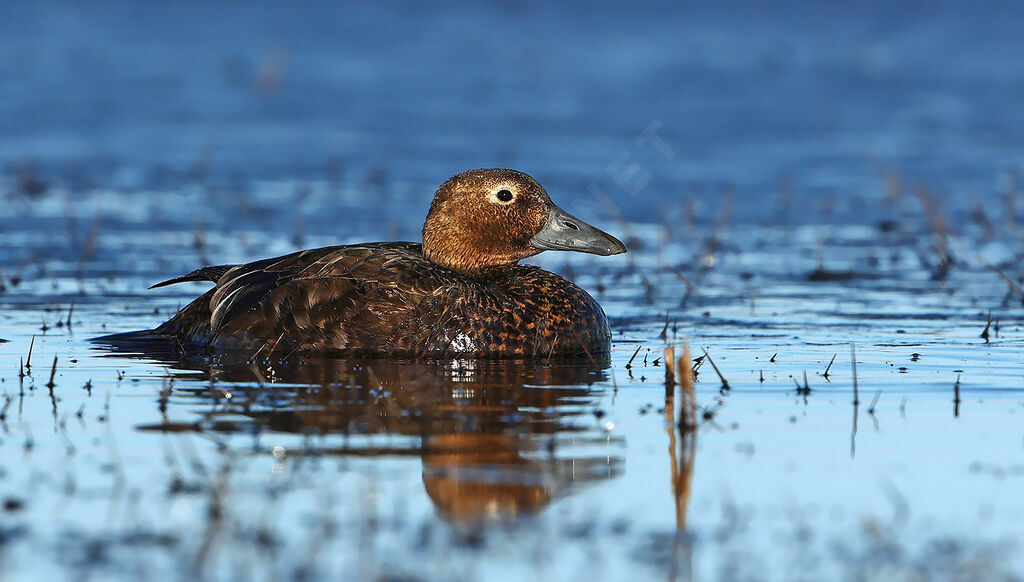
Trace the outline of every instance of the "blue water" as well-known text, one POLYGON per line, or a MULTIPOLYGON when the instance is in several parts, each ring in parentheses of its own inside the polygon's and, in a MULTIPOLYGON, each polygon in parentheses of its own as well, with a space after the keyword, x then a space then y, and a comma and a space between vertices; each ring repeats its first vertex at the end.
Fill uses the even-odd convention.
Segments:
POLYGON ((1024 44, 1015 25, 1024 15, 1017 3, 991 3, 973 10, 954 2, 876 2, 851 4, 666 2, 630 6, 530 2, 452 3, 437 8, 399 2, 365 4, 321 3, 290 11, 269 4, 169 3, 111 3, 93 8, 71 3, 12 3, 0 25, 0 130, 0 159, 8 165, 32 162, 52 181, 96 180, 108 187, 176 186, 199 175, 234 188, 253 179, 319 179, 338 174, 412 184, 423 197, 448 176, 470 167, 515 166, 539 177, 554 193, 589 198, 596 187, 621 204, 629 218, 650 220, 657 209, 693 192, 714 193, 731 184, 742 201, 736 214, 753 219, 766 212, 781 183, 792 182, 797 196, 811 204, 825 194, 837 194, 840 209, 885 193, 878 177, 893 173, 959 198, 997 192, 1000 173, 1020 163, 1024 128, 1024 44))
POLYGON ((8 3, 0 8, 0 335, 0 559, 8 580, 83 579, 619 580, 639 577, 672 580, 1019 580, 1024 573, 1019 489, 1024 470, 1021 268, 1024 203, 1016 169, 1024 158, 1024 70, 1020 4, 680 2, 627 6, 581 3, 409 4, 117 3, 90 5, 8 3), (88 338, 156 325, 205 288, 196 284, 146 291, 148 285, 204 264, 241 262, 320 245, 388 239, 416 240, 434 188, 454 172, 488 166, 516 167, 537 177, 561 206, 628 241, 630 254, 607 258, 545 253, 530 261, 571 277, 599 299, 615 330, 610 362, 520 364, 367 362, 239 365, 111 351, 88 338), (685 344, 699 357, 706 348, 730 386, 705 362, 698 371, 699 428, 679 431, 680 394, 665 387, 664 349, 685 344), (857 351, 858 406, 854 401, 851 343, 857 351), (31 370, 18 377, 32 345, 31 370))

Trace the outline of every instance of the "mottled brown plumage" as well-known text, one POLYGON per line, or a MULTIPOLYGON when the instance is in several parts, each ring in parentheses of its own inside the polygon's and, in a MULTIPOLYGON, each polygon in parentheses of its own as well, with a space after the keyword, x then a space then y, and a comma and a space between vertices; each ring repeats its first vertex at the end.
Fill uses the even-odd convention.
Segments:
POLYGON ((574 250, 607 255, 626 251, 618 240, 561 211, 533 178, 513 170, 475 170, 452 177, 437 190, 423 229, 423 244, 396 242, 326 247, 236 266, 207 267, 158 285, 206 280, 217 284, 152 333, 176 339, 181 345, 244 350, 257 354, 337 350, 350 352, 440 356, 453 355, 527 357, 608 350, 610 332, 604 312, 591 296, 569 281, 537 267, 518 265, 517 261, 545 250, 574 250))

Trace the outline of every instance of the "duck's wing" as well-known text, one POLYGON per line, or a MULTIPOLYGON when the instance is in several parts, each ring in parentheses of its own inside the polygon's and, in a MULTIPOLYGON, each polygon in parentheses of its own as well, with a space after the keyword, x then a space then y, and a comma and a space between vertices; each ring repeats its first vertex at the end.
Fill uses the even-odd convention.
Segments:
POLYGON ((270 294, 293 280, 305 270, 325 257, 336 255, 344 255, 348 247, 324 247, 258 261, 235 267, 225 272, 218 280, 209 302, 211 312, 210 319, 211 330, 215 335, 223 328, 225 324, 239 314, 255 307, 270 294))
POLYGON ((266 265, 261 268, 227 273, 219 283, 210 300, 212 333, 230 343, 241 343, 249 346, 262 343, 327 348, 342 348, 352 345, 365 347, 388 338, 394 329, 394 323, 429 294, 428 285, 418 275, 417 265, 426 264, 416 245, 397 243, 337 247, 266 265))
POLYGON ((209 267, 166 283, 216 279, 216 286, 157 329, 155 333, 176 337, 186 342, 250 348, 287 338, 286 343, 330 347, 360 344, 388 332, 391 323, 427 292, 429 285, 418 277, 417 264, 427 264, 415 243, 375 243, 314 249, 228 268, 216 278, 219 268, 209 267))
POLYGON ((155 330, 156 334, 174 336, 191 343, 207 343, 231 317, 257 303, 271 291, 292 278, 313 262, 344 247, 324 247, 290 254, 241 265, 226 265, 205 267, 188 274, 156 284, 152 288, 192 281, 210 281, 216 283, 215 287, 194 301, 169 320, 155 330))

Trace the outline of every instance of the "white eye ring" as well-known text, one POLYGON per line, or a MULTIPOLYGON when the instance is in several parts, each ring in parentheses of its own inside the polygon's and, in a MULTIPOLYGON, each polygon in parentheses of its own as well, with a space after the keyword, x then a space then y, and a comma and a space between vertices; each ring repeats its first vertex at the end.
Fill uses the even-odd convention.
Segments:
POLYGON ((514 202, 517 196, 516 192, 509 188, 504 186, 501 186, 490 193, 489 198, 491 202, 503 205, 508 205, 514 202))

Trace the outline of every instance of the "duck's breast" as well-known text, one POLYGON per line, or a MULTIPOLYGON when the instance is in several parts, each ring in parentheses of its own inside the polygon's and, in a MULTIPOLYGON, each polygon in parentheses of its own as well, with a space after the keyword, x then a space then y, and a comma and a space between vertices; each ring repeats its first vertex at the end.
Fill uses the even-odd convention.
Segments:
POLYGON ((431 340, 432 351, 484 355, 533 357, 568 353, 603 352, 609 349, 610 330, 603 310, 587 292, 562 277, 535 267, 517 266, 506 274, 485 282, 470 281, 452 285, 433 302, 423 305, 436 313, 429 316, 424 312, 421 317, 436 319, 438 332, 431 340))

